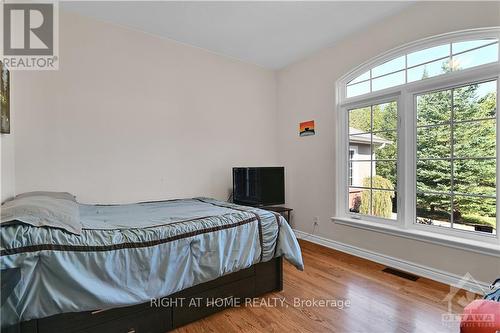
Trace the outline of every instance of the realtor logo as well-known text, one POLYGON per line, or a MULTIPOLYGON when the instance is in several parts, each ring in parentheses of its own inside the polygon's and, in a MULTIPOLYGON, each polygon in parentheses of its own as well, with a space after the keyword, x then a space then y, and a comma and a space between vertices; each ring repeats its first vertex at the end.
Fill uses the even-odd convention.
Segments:
POLYGON ((476 299, 481 299, 481 295, 485 294, 486 290, 483 286, 483 284, 477 281, 471 274, 467 272, 456 285, 450 285, 450 291, 442 301, 448 303, 448 312, 442 314, 442 324, 447 327, 453 328, 458 332, 460 329, 460 322, 465 318, 472 318, 477 322, 481 322, 481 325, 490 325, 493 319, 491 315, 478 313, 471 315, 467 315, 460 313, 454 313, 454 304, 455 306, 455 311, 458 308, 460 312, 466 306, 476 299))
POLYGON ((57 3, 39 3, 17 2, 15 3, 4 3, 2 6, 2 21, 3 34, 2 53, 3 57, 2 61, 9 70, 50 70, 58 68, 57 45, 57 30, 58 26, 57 3))
POLYGON ((4 26, 4 55, 53 55, 53 4, 4 4, 4 26))

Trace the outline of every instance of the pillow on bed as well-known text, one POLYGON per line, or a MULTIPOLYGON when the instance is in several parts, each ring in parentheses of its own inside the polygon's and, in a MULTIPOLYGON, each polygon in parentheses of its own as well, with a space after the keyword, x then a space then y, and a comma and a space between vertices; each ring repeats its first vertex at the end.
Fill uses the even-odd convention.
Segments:
POLYGON ((74 201, 76 202, 76 198, 73 194, 66 192, 59 192, 39 191, 35 191, 31 192, 27 192, 20 194, 16 195, 15 199, 19 198, 23 198, 33 196, 45 196, 50 197, 56 199, 63 199, 67 200, 74 201))
POLYGON ((80 222, 79 209, 78 204, 73 196, 69 193, 57 192, 31 192, 18 195, 12 200, 5 202, 1 207, 1 223, 3 224, 19 222, 26 223, 36 227, 50 227, 61 228, 69 232, 76 234, 81 234, 82 226, 80 222))

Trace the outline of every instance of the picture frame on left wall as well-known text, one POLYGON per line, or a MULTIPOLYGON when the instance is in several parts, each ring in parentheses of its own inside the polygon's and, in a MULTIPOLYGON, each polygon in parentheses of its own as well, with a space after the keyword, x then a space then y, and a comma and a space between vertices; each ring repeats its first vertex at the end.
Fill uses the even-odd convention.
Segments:
POLYGON ((0 134, 10 134, 10 75, 9 71, 0 60, 0 134))

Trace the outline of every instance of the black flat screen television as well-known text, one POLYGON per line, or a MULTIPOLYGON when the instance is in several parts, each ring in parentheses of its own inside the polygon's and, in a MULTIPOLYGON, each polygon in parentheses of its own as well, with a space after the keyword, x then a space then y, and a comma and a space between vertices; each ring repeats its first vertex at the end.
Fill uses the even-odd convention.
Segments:
POLYGON ((284 204, 285 200, 284 167, 235 167, 233 170, 233 203, 252 206, 262 206, 284 204))

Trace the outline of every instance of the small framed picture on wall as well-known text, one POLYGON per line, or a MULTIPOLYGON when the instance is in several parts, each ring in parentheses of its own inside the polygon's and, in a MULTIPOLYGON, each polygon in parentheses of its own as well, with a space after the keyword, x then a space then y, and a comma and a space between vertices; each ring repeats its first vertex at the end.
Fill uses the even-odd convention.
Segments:
POLYGON ((9 71, 1 61, 0 64, 0 109, 0 116, 1 114, 0 123, 0 133, 5 134, 10 133, 10 75, 9 71))
POLYGON ((310 121, 305 121, 300 123, 299 126, 299 135, 300 137, 307 136, 315 135, 315 124, 314 120, 308 120, 310 121))

